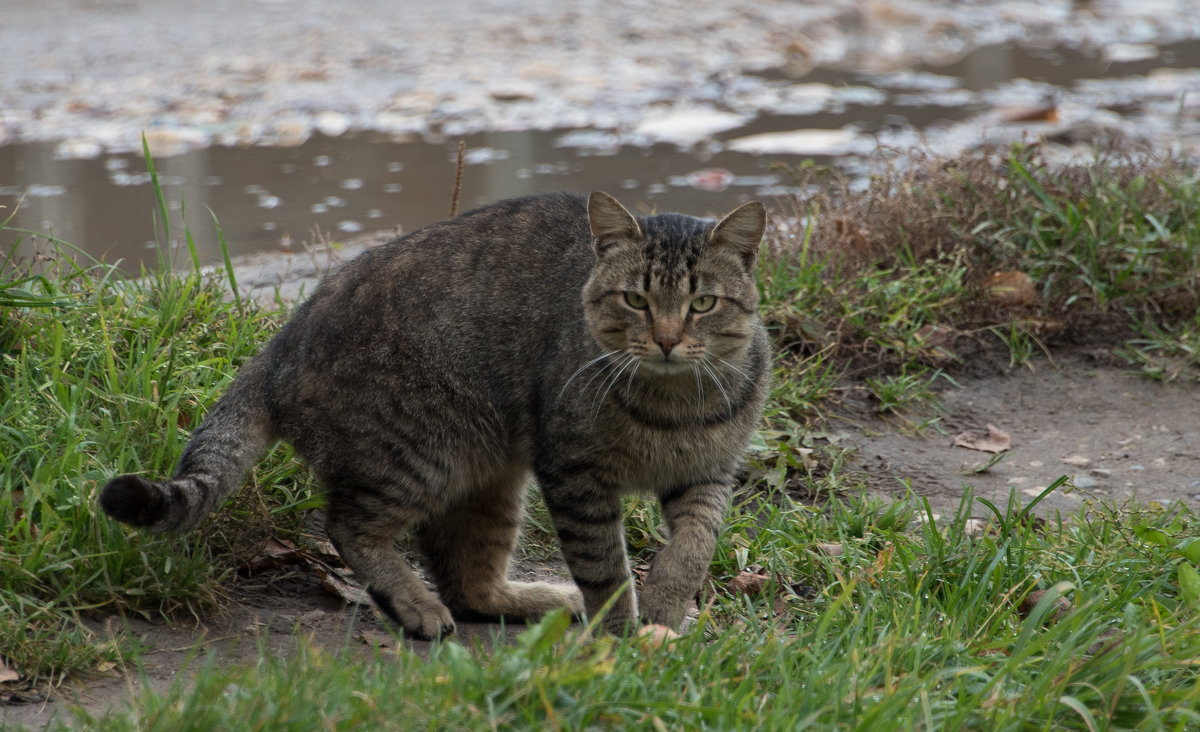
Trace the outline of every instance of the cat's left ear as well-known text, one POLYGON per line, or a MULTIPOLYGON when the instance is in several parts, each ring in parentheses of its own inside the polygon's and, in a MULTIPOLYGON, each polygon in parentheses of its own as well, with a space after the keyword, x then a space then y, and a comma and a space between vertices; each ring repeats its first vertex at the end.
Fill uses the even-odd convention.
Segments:
POLYGON ((598 255, 623 241, 637 241, 641 239, 642 233, 636 219, 612 196, 599 190, 590 194, 588 201, 588 218, 594 246, 598 255))
POLYGON ((709 237, 709 245, 717 247, 728 246, 739 255, 748 271, 753 268, 766 227, 766 210, 762 203, 754 201, 744 204, 723 218, 713 229, 709 237))

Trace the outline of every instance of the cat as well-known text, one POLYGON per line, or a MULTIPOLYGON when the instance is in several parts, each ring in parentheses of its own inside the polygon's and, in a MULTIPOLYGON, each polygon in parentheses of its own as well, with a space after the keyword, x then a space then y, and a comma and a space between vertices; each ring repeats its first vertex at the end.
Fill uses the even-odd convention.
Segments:
POLYGON ((770 379, 770 346, 757 312, 755 264, 767 217, 761 202, 745 203, 718 222, 672 213, 636 218, 607 193, 558 193, 504 200, 421 229, 363 254, 326 279, 257 356, 247 362, 190 438, 173 478, 158 483, 130 474, 110 479, 99 496, 102 510, 121 522, 158 531, 191 530, 240 486, 245 472, 275 439, 287 439, 307 462, 327 495, 326 533, 380 610, 413 637, 432 639, 455 630, 454 616, 534 618, 560 606, 593 617, 611 600, 603 628, 620 635, 641 621, 676 628, 703 583, 731 497, 732 481, 763 410, 770 379), (531 473, 541 489, 575 585, 508 580, 531 473), (622 494, 648 492, 660 500, 670 537, 646 576, 638 603, 632 584, 623 528, 622 494), (411 532, 435 591, 416 575, 395 542, 411 532))

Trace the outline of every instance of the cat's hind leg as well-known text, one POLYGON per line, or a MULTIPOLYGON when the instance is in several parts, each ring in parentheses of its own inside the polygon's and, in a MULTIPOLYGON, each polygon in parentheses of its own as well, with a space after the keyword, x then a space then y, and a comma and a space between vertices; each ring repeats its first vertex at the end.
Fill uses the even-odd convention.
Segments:
POLYGON ((579 591, 573 585, 542 582, 516 582, 508 579, 511 557, 517 542, 523 514, 526 474, 522 471, 514 470, 489 482, 420 527, 417 533, 417 539, 428 569, 441 597, 459 618, 471 617, 521 619, 538 618, 557 608, 566 607, 575 615, 583 614, 583 602, 579 591))
POLYGON ((380 610, 409 634, 422 639, 432 639, 454 632, 455 625, 449 610, 427 587, 396 546, 396 540, 407 529, 417 524, 426 514, 424 507, 406 506, 370 487, 341 481, 325 481, 329 491, 326 527, 327 534, 345 562, 365 586, 367 592, 380 610))

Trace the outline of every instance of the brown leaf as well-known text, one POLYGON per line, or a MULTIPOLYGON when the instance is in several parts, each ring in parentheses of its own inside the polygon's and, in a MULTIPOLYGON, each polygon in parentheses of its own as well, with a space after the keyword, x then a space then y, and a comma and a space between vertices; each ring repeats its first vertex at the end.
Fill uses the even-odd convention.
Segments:
POLYGON ((819 542, 814 545, 818 552, 827 556, 834 557, 844 556, 845 552, 845 548, 843 544, 839 543, 827 543, 819 542))
POLYGON ((258 555, 243 565, 243 569, 257 571, 265 568, 312 561, 309 555, 303 550, 290 541, 285 539, 269 538, 258 555))
POLYGON ((665 645, 669 647, 674 640, 678 637, 678 633, 673 629, 667 626, 656 624, 650 624, 640 627, 636 634, 637 638, 653 648, 660 648, 665 645))
POLYGON ((1123 642, 1124 638, 1123 631, 1117 628, 1109 628, 1100 634, 1095 642, 1094 642, 1086 649, 1086 655, 1093 656, 1100 655, 1116 648, 1123 642))
POLYGON ((1011 436, 988 423, 986 431, 973 430, 961 433, 954 438, 953 445, 969 449, 993 453, 1005 452, 1011 448, 1011 436))
POLYGON ((360 629, 354 639, 366 645, 376 648, 386 649, 394 647, 392 636, 382 632, 364 629, 360 629))
POLYGON ((1015 307, 1034 305, 1037 299, 1037 293, 1033 282, 1028 275, 1020 271, 994 272, 985 285, 985 289, 990 302, 1006 307, 1015 307))
POLYGON ((927 324, 918 330, 915 334, 916 341, 922 346, 924 355, 936 363, 942 363, 959 360, 959 356, 952 349, 960 333, 950 326, 927 324))
MULTIPOLYGON (((1036 590, 1029 593, 1022 601, 1018 609, 1022 618, 1028 618, 1037 605, 1049 590, 1036 590)), ((1060 596, 1053 602, 1053 609, 1050 614, 1048 619, 1056 621, 1060 619, 1072 609, 1072 604, 1066 597, 1060 596)))
POLYGON ((1044 106, 1042 107, 1026 107, 1009 109, 1001 113, 1002 121, 1011 123, 1024 122, 1044 122, 1055 123, 1061 120, 1056 106, 1044 106))
POLYGON ((372 603, 364 589, 349 579, 349 574, 347 570, 338 570, 314 563, 313 567, 326 590, 339 597, 348 604, 358 604, 370 606, 372 603))
POLYGON ((735 592, 739 592, 748 595, 758 595, 762 594, 770 578, 769 573, 761 570, 756 572, 744 570, 731 580, 730 580, 727 586, 730 591, 735 592))

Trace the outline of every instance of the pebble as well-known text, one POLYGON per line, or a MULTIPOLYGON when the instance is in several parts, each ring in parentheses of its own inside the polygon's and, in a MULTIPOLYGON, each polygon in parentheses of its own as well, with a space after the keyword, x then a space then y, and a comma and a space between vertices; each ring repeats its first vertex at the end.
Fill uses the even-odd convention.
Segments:
POLYGON ((1079 455, 1071 455, 1067 457, 1061 458, 1060 462, 1077 467, 1083 468, 1089 466, 1091 461, 1086 457, 1079 455))
POLYGON ((1075 488, 1086 490, 1090 490, 1097 487, 1100 483, 1095 479, 1085 475, 1077 475, 1071 481, 1075 488))

